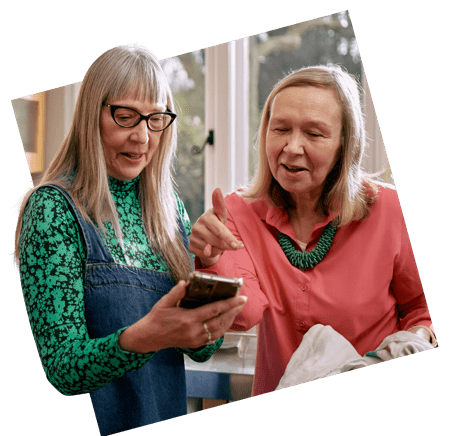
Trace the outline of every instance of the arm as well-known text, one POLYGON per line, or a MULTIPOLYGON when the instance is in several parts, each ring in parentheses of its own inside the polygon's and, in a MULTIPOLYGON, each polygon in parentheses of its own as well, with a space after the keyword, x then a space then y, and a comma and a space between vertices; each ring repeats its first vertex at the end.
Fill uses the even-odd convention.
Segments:
POLYGON ((402 330, 407 330, 420 335, 434 344, 436 342, 432 325, 431 319, 417 268, 404 219, 400 211, 400 242, 399 251, 395 259, 393 279, 391 284, 391 288, 397 300, 401 327, 402 330))
MULTIPOLYGON (((241 310, 246 300, 242 297, 236 297, 206 305, 200 308, 192 309, 186 309, 179 307, 179 302, 185 296, 186 283, 183 279, 156 303, 146 315, 128 327, 120 334, 118 342, 121 349, 127 351, 146 354, 166 348, 186 348, 195 349, 200 348, 221 337, 230 326, 236 314, 241 310)), ((177 210, 187 229, 189 221, 182 204, 178 202, 177 210)), ((206 354, 202 353, 198 358, 202 359, 206 354)))
POLYGON ((24 215, 20 241, 20 274, 25 303, 34 337, 44 370, 49 381, 58 391, 66 395, 80 394, 93 391, 120 377, 126 372, 141 368, 151 356, 122 351, 117 344, 121 330, 105 338, 97 339, 89 339, 84 316, 83 287, 84 262, 86 255, 84 245, 81 239, 76 221, 61 193, 52 188, 45 188, 38 191, 31 197, 24 215))
POLYGON ((213 208, 200 217, 192 230, 190 250, 196 254, 195 268, 208 273, 231 277, 242 277, 244 282, 240 295, 248 296, 248 300, 243 310, 236 316, 231 330, 246 331, 258 324, 262 319, 263 313, 268 305, 268 300, 261 289, 255 266, 247 248, 242 244, 245 243, 249 245, 251 241, 243 241, 237 227, 236 219, 239 211, 234 208, 227 209, 221 190, 217 189, 213 192, 213 208))

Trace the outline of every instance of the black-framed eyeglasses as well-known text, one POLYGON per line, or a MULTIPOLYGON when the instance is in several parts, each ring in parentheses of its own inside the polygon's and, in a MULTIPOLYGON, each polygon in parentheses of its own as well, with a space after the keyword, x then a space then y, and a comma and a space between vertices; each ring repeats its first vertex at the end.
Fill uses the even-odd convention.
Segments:
POLYGON ((101 104, 110 108, 112 117, 116 124, 121 127, 128 128, 134 127, 139 124, 142 120, 146 120, 148 128, 152 131, 156 132, 163 131, 173 123, 177 116, 177 115, 168 110, 165 112, 157 112, 146 115, 143 115, 134 109, 127 107, 103 103, 101 104))

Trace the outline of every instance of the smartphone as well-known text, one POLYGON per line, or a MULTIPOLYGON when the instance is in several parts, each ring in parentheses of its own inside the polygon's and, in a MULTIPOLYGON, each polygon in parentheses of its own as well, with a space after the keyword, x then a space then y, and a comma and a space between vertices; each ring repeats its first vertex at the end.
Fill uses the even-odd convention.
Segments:
POLYGON ((186 289, 186 294, 180 303, 180 307, 189 308, 194 308, 216 301, 229 298, 236 296, 243 285, 243 278, 235 278, 225 277, 194 271, 189 275, 189 284, 186 289))

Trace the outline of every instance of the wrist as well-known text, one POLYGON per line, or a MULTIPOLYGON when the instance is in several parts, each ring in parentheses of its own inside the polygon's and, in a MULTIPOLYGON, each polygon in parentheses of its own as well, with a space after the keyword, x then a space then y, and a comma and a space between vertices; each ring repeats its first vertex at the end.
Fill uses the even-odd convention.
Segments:
POLYGON ((135 341, 132 334, 132 326, 130 326, 123 331, 118 338, 118 345, 121 350, 127 352, 135 353, 139 353, 140 352, 135 345, 135 341))
POLYGON ((417 325, 408 329, 408 331, 422 337, 432 344, 434 346, 432 347, 437 347, 437 342, 436 337, 432 328, 430 328, 424 325, 417 325))
POLYGON ((150 341, 148 343, 142 336, 142 330, 137 322, 127 328, 122 332, 118 338, 118 345, 121 350, 127 352, 142 354, 146 354, 158 351, 155 347, 151 346, 150 341), (147 348, 146 344, 150 344, 147 348))

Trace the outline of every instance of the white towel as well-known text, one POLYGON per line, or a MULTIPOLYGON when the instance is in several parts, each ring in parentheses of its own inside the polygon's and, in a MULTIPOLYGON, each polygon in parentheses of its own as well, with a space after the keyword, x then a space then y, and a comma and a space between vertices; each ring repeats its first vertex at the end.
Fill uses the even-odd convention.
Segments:
POLYGON ((310 328, 303 338, 301 343, 291 358, 279 383, 276 390, 367 366, 384 361, 433 348, 429 342, 419 336, 409 332, 401 331, 387 337, 377 349, 361 356, 349 342, 331 327, 318 324, 310 328))
POLYGON ((376 350, 368 352, 365 356, 370 357, 377 357, 384 361, 412 354, 434 348, 432 344, 422 337, 413 333, 406 331, 400 331, 387 337, 386 337, 376 350))

